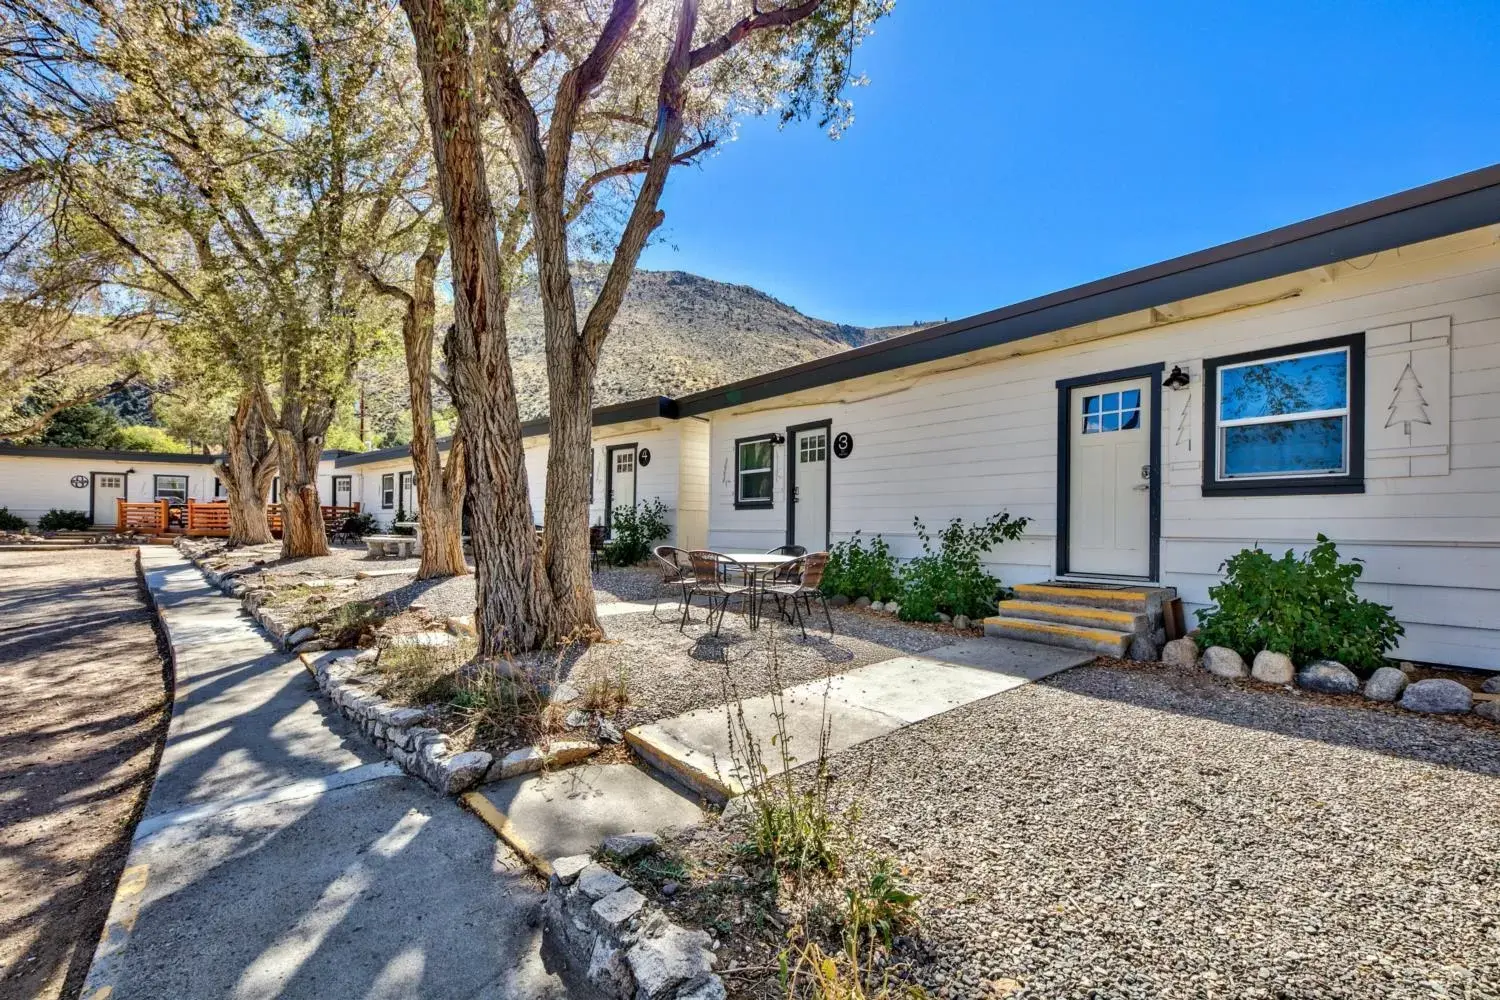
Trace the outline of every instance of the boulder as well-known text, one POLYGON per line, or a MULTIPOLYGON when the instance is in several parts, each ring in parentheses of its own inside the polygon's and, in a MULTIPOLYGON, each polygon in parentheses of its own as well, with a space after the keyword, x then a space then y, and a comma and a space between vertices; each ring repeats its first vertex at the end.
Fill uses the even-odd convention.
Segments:
POLYGON ((854 606, 861 608, 869 608, 873 602, 867 597, 860 596, 854 600, 854 606))
POLYGON ((1197 645, 1193 639, 1185 637, 1168 641, 1161 652, 1162 661, 1169 666, 1180 669, 1192 669, 1197 665, 1198 655, 1197 645))
POLYGON ((628 833, 612 835, 605 838, 601 845, 602 852, 623 859, 629 859, 640 853, 654 849, 658 842, 656 837, 649 833, 628 833))
POLYGON ((1468 713, 1473 705, 1472 691, 1453 679, 1431 678, 1414 682, 1405 689, 1400 702, 1402 708, 1412 711, 1431 714, 1468 713))
POLYGON ((1160 651, 1158 647, 1149 636, 1136 634, 1132 639, 1127 655, 1130 660, 1140 662, 1152 662, 1157 661, 1160 655, 1160 651))
POLYGON ((615 723, 609 719, 600 716, 597 727, 598 737, 605 742, 615 744, 622 743, 624 739, 623 734, 615 723))
POLYGON ((1202 657, 1202 666, 1208 672, 1219 677, 1229 679, 1246 677, 1248 672, 1243 659, 1235 650, 1220 646, 1212 646, 1204 651, 1202 657))
POLYGON ((966 630, 970 628, 972 624, 970 618, 965 615, 959 615, 954 618, 952 623, 956 629, 966 630))
POLYGON ((1255 656, 1251 670, 1251 677, 1262 683, 1277 685, 1288 685, 1294 682, 1295 674, 1295 666, 1289 657, 1284 654, 1268 650, 1262 650, 1255 656))
POLYGON ((450 795, 455 795, 472 787, 480 781, 492 763, 492 755, 483 751, 467 751, 455 755, 443 761, 440 776, 443 792, 450 795))
POLYGON ((287 638, 287 645, 290 647, 295 647, 311 640, 317 636, 318 632, 317 628, 312 626, 304 626, 291 633, 287 638))
POLYGON ((1375 671, 1365 683, 1364 694, 1368 699, 1383 702, 1394 702, 1401 696, 1409 682, 1406 674, 1398 667, 1382 666, 1375 671))
POLYGON ((638 996, 653 998, 667 996, 669 991, 688 983, 697 983, 711 974, 714 955, 709 949, 711 938, 702 931, 684 929, 674 924, 667 924, 657 935, 637 941, 628 952, 629 965, 638 985, 638 996))
POLYGON ((1473 709, 1473 713, 1495 723, 1500 723, 1500 701, 1483 701, 1481 702, 1476 702, 1473 709))
POLYGON ((885 602, 875 601, 869 604, 868 606, 871 611, 878 612, 884 612, 886 608, 885 602))
POLYGON ((1484 681, 1480 688, 1481 693, 1500 694, 1500 673, 1484 681))
POLYGON ((850 599, 846 596, 841 594, 828 598, 828 603, 830 607, 837 608, 841 608, 849 605, 850 599))
POLYGON ((1300 687, 1317 692, 1331 694, 1352 694, 1360 692, 1360 683, 1358 677, 1343 664, 1330 660, 1321 660, 1308 665, 1297 674, 1297 683, 1300 687))
POLYGON ((565 725, 570 728, 583 728, 588 726, 591 720, 590 714, 580 709, 572 709, 566 715, 564 721, 565 725))
POLYGON ((935 616, 939 623, 950 623, 952 620, 950 616, 945 613, 939 612, 935 616))
POLYGON ((898 616, 900 611, 900 605, 895 601, 888 601, 885 606, 885 612, 893 616, 898 616))

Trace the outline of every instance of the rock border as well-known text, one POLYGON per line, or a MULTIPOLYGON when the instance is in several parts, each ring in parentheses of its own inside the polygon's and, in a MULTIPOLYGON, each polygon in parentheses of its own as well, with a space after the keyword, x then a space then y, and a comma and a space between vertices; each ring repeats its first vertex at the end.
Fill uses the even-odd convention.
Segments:
MULTIPOLYGON (((1282 682, 1292 661, 1282 655, 1263 650, 1255 656, 1255 666, 1247 675, 1263 686, 1293 687, 1318 693, 1352 696, 1361 695, 1369 702, 1395 706, 1416 715, 1475 715, 1500 723, 1500 703, 1486 696, 1500 692, 1500 673, 1486 681, 1478 698, 1459 682, 1441 677, 1412 681, 1413 664, 1403 661, 1394 666, 1388 663, 1376 669, 1363 684, 1348 667, 1333 660, 1320 660, 1295 669, 1291 677, 1282 682)), ((1222 679, 1244 679, 1247 674, 1243 660, 1236 651, 1216 646, 1199 651, 1195 640, 1189 636, 1167 642, 1162 661, 1169 667, 1182 670, 1201 670, 1222 679)))
POLYGON ((294 622, 281 619, 272 613, 265 602, 270 591, 253 589, 235 573, 222 573, 208 566, 204 556, 188 550, 184 545, 188 538, 184 537, 174 540, 173 547, 199 571, 210 585, 218 589, 227 596, 239 599, 246 614, 258 623, 281 650, 300 652, 322 650, 327 646, 315 638, 318 632, 310 627, 294 628, 294 622))
POLYGON ((552 860, 543 912, 549 943, 568 969, 609 1000, 725 1000, 727 991, 720 977, 712 972, 716 959, 713 940, 707 933, 678 926, 615 871, 584 854, 552 860))

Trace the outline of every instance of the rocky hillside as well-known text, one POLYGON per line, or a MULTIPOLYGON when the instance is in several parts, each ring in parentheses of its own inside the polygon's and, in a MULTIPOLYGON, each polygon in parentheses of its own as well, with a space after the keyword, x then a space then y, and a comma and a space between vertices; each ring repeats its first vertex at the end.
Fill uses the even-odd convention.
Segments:
MULTIPOLYGON (((722 283, 679 271, 639 271, 635 277, 606 344, 597 383, 596 403, 600 405, 656 395, 678 396, 846 350, 910 331, 916 326, 868 329, 812 318, 752 287, 722 283)), ((544 414, 547 405, 540 302, 534 287, 514 295, 510 316, 513 356, 524 419, 544 414)), ((576 287, 580 304, 595 299, 603 273, 582 275, 576 287)))

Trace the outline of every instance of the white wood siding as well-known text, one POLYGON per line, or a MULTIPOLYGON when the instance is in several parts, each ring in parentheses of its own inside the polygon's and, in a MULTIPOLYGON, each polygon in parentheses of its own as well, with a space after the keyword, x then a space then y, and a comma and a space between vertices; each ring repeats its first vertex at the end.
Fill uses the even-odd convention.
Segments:
MULTIPOLYGON (((1155 363, 1182 364, 1194 378, 1186 391, 1163 390, 1161 582, 1176 586, 1190 607, 1204 607, 1223 559, 1255 542, 1272 551, 1306 547, 1320 530, 1338 542, 1341 554, 1366 559, 1361 592, 1393 607, 1408 631, 1399 653, 1415 659, 1500 669, 1500 249, 1486 232, 1391 251, 1303 279, 1296 293, 1265 304, 1019 356, 971 355, 947 373, 910 369, 816 390, 833 401, 803 403, 796 395, 712 414, 710 546, 719 549, 764 549, 786 540, 785 444, 776 447, 774 502, 770 510, 735 510, 733 440, 823 418, 855 438, 851 457, 832 460, 832 536, 881 533, 903 558, 919 552, 911 518, 919 514, 931 530, 958 516, 973 520, 1004 509, 1033 519, 1023 539, 997 550, 992 564, 1006 583, 1042 581, 1054 572, 1056 531, 1057 380, 1155 363), (1290 497, 1202 497, 1199 451, 1177 441, 1201 442, 1203 359, 1365 331, 1368 350, 1397 336, 1407 323, 1414 330, 1449 329, 1450 443, 1422 456, 1367 458, 1364 494, 1290 497)), ((1383 413, 1393 387, 1366 382, 1366 398, 1383 413)), ((1241 301, 1257 301, 1256 286, 1247 286, 1241 301)))
MULTIPOLYGON (((211 466, 205 463, 149 462, 136 459, 59 458, 3 455, 0 459, 0 506, 34 524, 39 517, 52 509, 89 511, 91 488, 74 488, 70 481, 75 474, 88 477, 94 472, 120 474, 132 469, 126 480, 127 498, 134 503, 155 500, 153 476, 158 475, 187 476, 189 497, 212 500, 214 493, 214 477, 211 466)), ((114 524, 115 511, 96 511, 96 525, 107 526, 114 524)))

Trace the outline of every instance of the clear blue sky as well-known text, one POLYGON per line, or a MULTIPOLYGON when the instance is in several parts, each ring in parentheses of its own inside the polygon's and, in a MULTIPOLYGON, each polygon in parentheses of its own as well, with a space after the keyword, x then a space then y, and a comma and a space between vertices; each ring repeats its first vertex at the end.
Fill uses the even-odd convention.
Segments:
POLYGON ((1500 161, 1500 2, 1256 0, 1252 3, 951 0, 900 0, 857 57, 870 85, 853 91, 857 119, 844 138, 833 143, 812 122, 778 130, 773 122, 754 122, 703 167, 675 170, 666 191, 664 241, 648 249, 641 265, 752 285, 820 318, 866 325, 961 317, 1500 161))

